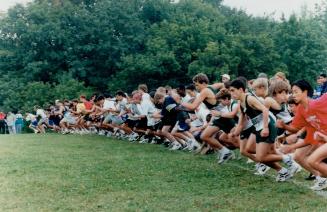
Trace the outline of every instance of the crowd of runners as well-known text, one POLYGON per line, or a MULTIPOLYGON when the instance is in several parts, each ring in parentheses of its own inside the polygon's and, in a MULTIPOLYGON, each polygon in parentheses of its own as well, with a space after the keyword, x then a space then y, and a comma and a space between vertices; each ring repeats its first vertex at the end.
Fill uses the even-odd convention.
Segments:
MULTIPOLYGON (((193 77, 193 83, 186 85, 181 85, 177 88, 165 87, 159 87, 149 92, 146 84, 141 84, 129 95, 123 91, 117 91, 113 96, 109 94, 96 94, 89 98, 83 95, 74 100, 56 100, 54 105, 45 109, 35 105, 34 112, 24 114, 25 120, 29 122, 29 128, 36 133, 45 133, 47 128, 63 134, 97 134, 109 137, 113 137, 132 142, 160 144, 172 150, 192 151, 199 154, 205 154, 212 153, 217 154, 217 163, 221 164, 235 158, 235 152, 239 152, 243 156, 256 163, 255 175, 263 175, 270 169, 274 169, 276 173, 276 181, 281 182, 292 178, 299 170, 304 169, 310 173, 309 179, 315 179, 312 190, 321 190, 327 188, 327 165, 324 161, 327 157, 327 93, 327 78, 325 74, 319 75, 317 79, 318 86, 314 89, 306 80, 299 80, 290 84, 283 72, 279 72, 269 80, 266 74, 260 74, 257 79, 249 80, 241 76, 233 80, 226 74, 222 75, 221 82, 210 84, 208 77, 201 73, 193 77)), ((15 126, 11 124, 12 128, 10 132, 15 132, 15 126)))

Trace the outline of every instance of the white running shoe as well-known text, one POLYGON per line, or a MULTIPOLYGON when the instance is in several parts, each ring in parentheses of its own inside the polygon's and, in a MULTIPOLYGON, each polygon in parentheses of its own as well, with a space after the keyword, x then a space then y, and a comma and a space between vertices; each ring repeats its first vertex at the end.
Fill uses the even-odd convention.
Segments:
POLYGON ((169 149, 172 150, 174 150, 172 151, 178 150, 182 148, 181 144, 180 144, 176 142, 176 143, 173 144, 172 148, 169 149))
POLYGON ((327 188, 327 179, 325 178, 321 178, 317 179, 314 185, 315 186, 309 187, 313 190, 316 191, 320 191, 326 188, 327 188))
POLYGON ((258 163, 257 165, 256 163, 256 172, 253 174, 260 176, 262 176, 266 174, 270 169, 270 167, 262 163, 258 163))
POLYGON ((219 157, 218 164, 222 164, 226 162, 231 159, 234 159, 235 157, 234 153, 231 151, 225 153, 221 153, 219 157))
POLYGON ((301 167, 301 166, 294 161, 293 162, 292 166, 288 168, 289 171, 292 176, 293 177, 295 173, 296 173, 300 172, 302 168, 301 167))
POLYGON ((292 177, 289 171, 287 169, 287 171, 283 173, 279 172, 278 173, 277 178, 276 176, 276 181, 279 182, 283 182, 291 178, 292 177))

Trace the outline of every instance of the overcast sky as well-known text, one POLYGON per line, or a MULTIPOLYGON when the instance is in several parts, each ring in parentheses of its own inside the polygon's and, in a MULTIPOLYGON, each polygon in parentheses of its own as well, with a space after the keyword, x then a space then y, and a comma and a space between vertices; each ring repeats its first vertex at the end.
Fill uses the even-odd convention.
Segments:
POLYGON ((302 13, 301 12, 301 8, 304 6, 311 10, 314 10, 315 4, 320 4, 324 1, 322 0, 223 0, 224 4, 232 7, 241 8, 247 11, 247 13, 257 16, 261 16, 265 14, 268 14, 275 13, 274 17, 279 18, 284 13, 287 17, 294 12, 298 14, 302 13))
MULTIPOLYGON (((279 18, 283 12, 287 17, 294 12, 299 14, 301 12, 301 8, 305 5, 310 9, 313 10, 316 3, 320 3, 324 0, 223 0, 224 4, 232 7, 241 8, 245 10, 250 14, 257 16, 262 16, 260 15, 275 13, 274 17, 279 18)), ((32 0, 0 0, 0 10, 3 11, 7 10, 11 6, 15 5, 17 3, 26 3, 32 0)))
POLYGON ((0 0, 0 9, 1 11, 5 11, 10 7, 16 4, 17 3, 25 3, 30 1, 32 0, 0 0))

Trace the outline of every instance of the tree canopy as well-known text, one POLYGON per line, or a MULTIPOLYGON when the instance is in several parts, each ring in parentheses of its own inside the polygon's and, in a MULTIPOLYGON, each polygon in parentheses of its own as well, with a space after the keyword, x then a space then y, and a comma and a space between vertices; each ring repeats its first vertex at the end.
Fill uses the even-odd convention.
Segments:
POLYGON ((82 93, 99 92, 113 92, 120 89, 130 92, 140 83, 147 83, 150 88, 167 84, 172 86, 188 83, 193 75, 200 72, 206 73, 212 81, 219 80, 221 74, 227 73, 233 76, 245 76, 249 79, 254 78, 261 72, 271 75, 280 70, 286 73, 291 81, 302 78, 314 82, 316 75, 324 70, 327 66, 327 7, 323 6, 317 7, 317 11, 312 15, 292 16, 287 19, 275 20, 269 17, 252 17, 244 12, 221 5, 221 0, 182 0, 174 4, 169 0, 51 0, 45 1, 35 0, 26 6, 16 5, 0 20, 0 107, 5 110, 20 109, 29 109, 35 104, 44 105, 55 99, 73 98, 82 93))

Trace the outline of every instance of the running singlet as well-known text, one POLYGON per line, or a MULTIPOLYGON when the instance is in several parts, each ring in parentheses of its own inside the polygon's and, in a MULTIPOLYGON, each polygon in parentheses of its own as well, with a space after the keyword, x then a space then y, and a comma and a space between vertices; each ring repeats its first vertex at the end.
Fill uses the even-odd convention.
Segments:
MULTIPOLYGON (((209 110, 210 110, 217 106, 217 102, 214 104, 210 104, 212 103, 207 102, 206 98, 204 101, 203 99, 203 102, 209 110)), ((217 90, 213 88, 210 86, 208 86, 208 90, 209 88, 216 96, 217 90)))
POLYGON ((263 115, 262 111, 258 110, 253 108, 249 105, 247 100, 249 95, 246 95, 245 102, 245 108, 242 108, 242 105, 241 108, 242 112, 247 115, 250 119, 252 123, 256 130, 257 131, 258 131, 262 130, 264 125, 263 120, 263 115))
POLYGON ((292 117, 289 112, 287 108, 287 105, 286 104, 282 104, 280 110, 276 110, 272 108, 270 108, 270 110, 273 114, 275 116, 280 119, 285 123, 290 123, 292 121, 292 117))

